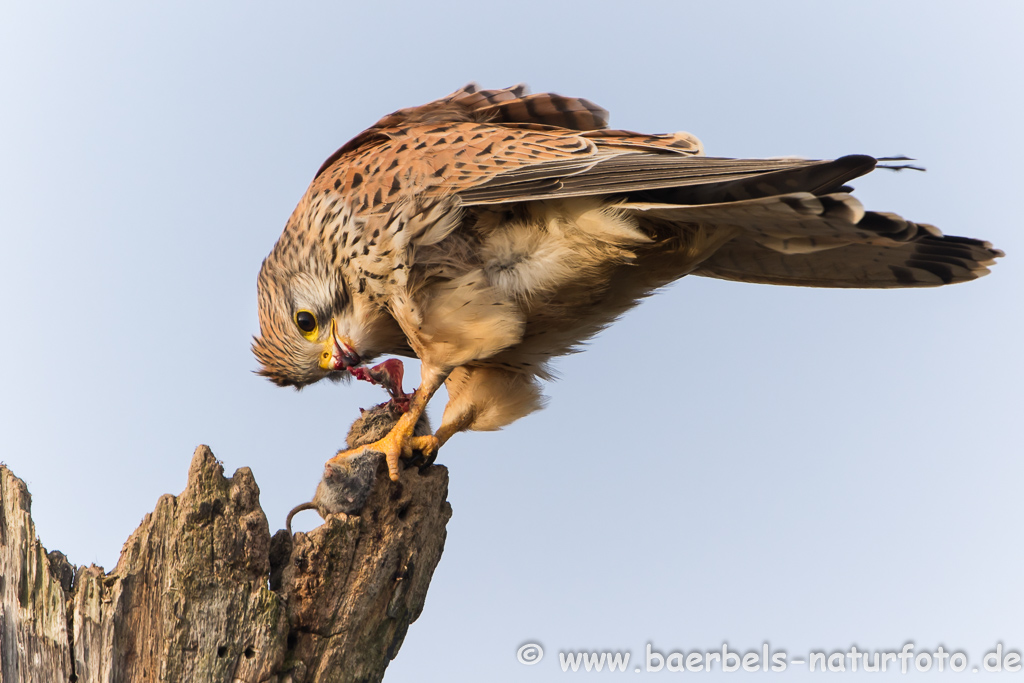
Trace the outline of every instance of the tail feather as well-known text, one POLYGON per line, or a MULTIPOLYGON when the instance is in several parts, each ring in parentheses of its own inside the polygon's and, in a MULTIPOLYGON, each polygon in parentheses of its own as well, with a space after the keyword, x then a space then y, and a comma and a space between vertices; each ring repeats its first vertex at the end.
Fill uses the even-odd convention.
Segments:
POLYGON ((676 226, 680 232, 691 231, 695 225, 706 231, 727 231, 732 237, 704 253, 692 274, 736 281, 770 284, 823 287, 883 288, 940 286, 972 280, 987 274, 995 259, 1004 254, 985 241, 945 235, 932 225, 914 223, 892 213, 866 212, 854 197, 841 193, 816 197, 808 192, 715 204, 680 206, 661 204, 623 204, 622 208, 636 212, 637 216, 676 226))
POLYGON ((781 285, 846 288, 889 288, 938 286, 974 280, 989 273, 988 268, 1001 253, 986 242, 962 238, 928 237, 891 247, 866 244, 851 244, 822 252, 806 254, 785 254, 765 247, 745 237, 732 240, 703 262, 692 274, 736 281, 781 285))
POLYGON ((443 106, 451 102, 473 113, 476 120, 510 124, 535 124, 558 127, 578 131, 591 131, 605 129, 608 124, 608 111, 586 99, 562 96, 554 93, 543 93, 529 94, 528 88, 523 84, 504 89, 478 90, 476 84, 471 83, 446 97, 419 108, 443 106))
POLYGON ((479 108, 474 111, 485 120, 506 123, 531 123, 557 127, 579 131, 588 131, 606 128, 608 123, 608 112, 586 99, 566 97, 551 93, 537 93, 479 108))

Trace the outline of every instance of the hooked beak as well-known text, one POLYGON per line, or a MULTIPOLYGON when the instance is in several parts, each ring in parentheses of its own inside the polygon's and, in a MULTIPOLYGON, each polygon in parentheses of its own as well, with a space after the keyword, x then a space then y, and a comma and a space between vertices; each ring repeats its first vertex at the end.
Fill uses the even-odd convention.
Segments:
POLYGON ((337 334, 336 323, 332 318, 329 339, 325 344, 320 356, 319 364, 322 369, 330 371, 343 370, 358 365, 362 360, 353 348, 350 340, 337 334))

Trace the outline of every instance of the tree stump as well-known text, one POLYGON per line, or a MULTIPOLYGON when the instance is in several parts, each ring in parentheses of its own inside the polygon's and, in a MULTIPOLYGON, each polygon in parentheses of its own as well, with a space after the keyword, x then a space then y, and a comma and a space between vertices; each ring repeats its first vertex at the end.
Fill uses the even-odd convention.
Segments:
POLYGON ((448 470, 440 466, 405 470, 400 482, 392 483, 381 469, 366 505, 359 515, 332 514, 318 529, 291 537, 282 529, 272 539, 252 472, 242 467, 229 480, 207 446, 200 446, 192 459, 186 489, 180 496, 164 495, 125 544, 117 566, 110 574, 95 566, 75 568, 58 552, 47 554, 34 533, 27 487, 5 467, 0 465, 0 682, 78 682, 223 681, 289 683, 381 680, 389 662, 396 656, 409 626, 421 613, 430 579, 442 553, 451 509, 447 501, 448 470))

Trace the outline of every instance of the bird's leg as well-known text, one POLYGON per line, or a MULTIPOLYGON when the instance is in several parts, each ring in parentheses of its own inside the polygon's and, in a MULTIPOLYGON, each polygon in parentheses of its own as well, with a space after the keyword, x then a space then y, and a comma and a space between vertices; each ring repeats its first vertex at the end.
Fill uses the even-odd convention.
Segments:
POLYGON ((329 460, 328 464, 342 461, 358 452, 367 451, 384 452, 391 480, 395 481, 399 480, 399 458, 412 456, 413 451, 418 450, 428 457, 439 448, 438 438, 432 435, 414 436, 413 432, 418 421, 431 398, 444 381, 448 373, 423 363, 421 386, 415 391, 408 410, 399 419, 397 423, 386 436, 379 440, 351 450, 341 452, 329 460))
POLYGON ((435 433, 439 447, 445 444, 453 435, 466 429, 473 421, 475 414, 475 409, 471 407, 452 420, 447 420, 447 415, 442 419, 442 423, 435 433))

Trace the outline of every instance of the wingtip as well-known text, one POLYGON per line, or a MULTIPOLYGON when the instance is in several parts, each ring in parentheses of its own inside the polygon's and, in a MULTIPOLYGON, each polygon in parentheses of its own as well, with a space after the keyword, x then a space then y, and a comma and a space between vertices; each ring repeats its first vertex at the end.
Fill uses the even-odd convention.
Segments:
POLYGON ((1005 257, 1005 252, 1000 249, 993 248, 991 244, 985 241, 985 245, 989 250, 991 254, 991 259, 981 262, 985 265, 994 265, 996 260, 997 259, 1005 257))

